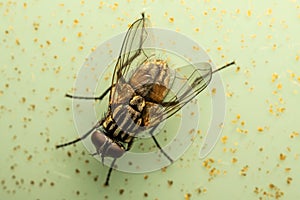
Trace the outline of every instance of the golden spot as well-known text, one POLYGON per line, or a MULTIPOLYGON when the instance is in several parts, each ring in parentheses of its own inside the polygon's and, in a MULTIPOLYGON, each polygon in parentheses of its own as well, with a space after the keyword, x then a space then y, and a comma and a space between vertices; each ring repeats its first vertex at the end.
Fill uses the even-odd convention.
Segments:
POLYGON ((210 163, 211 164, 215 162, 214 161, 212 158, 209 158, 205 160, 202 162, 202 164, 206 169, 210 169, 211 167, 210 163))
POLYGON ((218 51, 221 51, 222 49, 221 45, 220 47, 219 45, 217 48, 218 51))
POLYGON ((290 73, 290 77, 291 79, 295 78, 296 74, 290 70, 288 70, 289 75, 290 73))
POLYGON ((292 178, 291 177, 287 177, 287 181, 286 179, 287 184, 291 184, 292 180, 292 178))
POLYGON ((263 132, 264 130, 264 128, 263 127, 259 127, 256 129, 260 132, 263 132))
POLYGON ((66 40, 66 37, 63 37, 62 40, 62 42, 66 42, 67 38, 66 40))
POLYGON ((224 136, 221 138, 221 142, 224 144, 226 144, 228 139, 228 137, 226 136, 224 136))
POLYGON ((199 32, 200 29, 199 28, 195 28, 195 31, 198 32, 199 32))
POLYGON ((174 18, 172 17, 170 17, 169 20, 169 22, 173 23, 174 22, 174 18))
POLYGON ((237 158, 232 158, 231 162, 234 164, 235 163, 238 161, 237 158))
POLYGON ((78 47, 78 51, 79 49, 80 51, 84 49, 84 47, 82 45, 78 47))
POLYGON ((299 133, 294 131, 290 134, 290 138, 293 138, 299 136, 299 133))
POLYGON ((286 159, 286 155, 282 153, 280 153, 279 158, 279 159, 283 161, 284 160, 286 159))
POLYGON ((277 73, 273 73, 272 76, 272 82, 275 82, 278 78, 279 77, 277 73))
POLYGON ((190 193, 186 193, 184 197, 185 199, 186 200, 190 200, 191 196, 191 194, 190 193))
POLYGON ((113 5, 110 5, 110 7, 114 12, 118 7, 118 3, 114 3, 113 5))
POLYGON ((226 92, 226 96, 228 97, 232 97, 233 96, 233 92, 226 92))
POLYGON ((223 14, 226 14, 228 12, 225 10, 221 10, 222 15, 223 14))
POLYGON ((258 23, 258 26, 262 26, 262 22, 260 20, 258 23))
POLYGON ((272 39, 273 36, 271 35, 267 35, 267 39, 272 39))
POLYGON ((272 10, 270 7, 269 9, 268 9, 266 14, 269 15, 271 15, 273 11, 272 10))
POLYGON ((291 168, 285 168, 285 172, 290 172, 291 170, 291 168))
POLYGON ((200 50, 199 46, 193 46, 193 49, 197 51, 199 51, 200 50))
POLYGON ((213 88, 211 91, 212 95, 215 95, 216 93, 216 88, 213 88))
POLYGON ((21 100, 22 103, 25 103, 26 102, 26 98, 24 97, 22 97, 21 100))
POLYGON ((19 39, 16 39, 15 42, 19 47, 20 43, 19 39))
POLYGON ((82 36, 82 32, 78 32, 77 35, 77 37, 81 37, 82 36))
POLYGON ((78 19, 74 19, 73 22, 74 25, 76 25, 80 22, 79 21, 78 19))
POLYGON ((277 108, 277 110, 279 113, 283 113, 285 110, 285 108, 283 107, 279 107, 281 108, 277 108))
POLYGON ((239 128, 236 128, 236 132, 241 133, 243 133, 243 130, 239 128))
POLYGON ((249 18, 252 14, 251 10, 248 10, 247 12, 247 16, 249 16, 249 18))
POLYGON ((240 175, 243 176, 247 176, 247 171, 249 170, 249 166, 247 165, 243 167, 240 171, 240 175))

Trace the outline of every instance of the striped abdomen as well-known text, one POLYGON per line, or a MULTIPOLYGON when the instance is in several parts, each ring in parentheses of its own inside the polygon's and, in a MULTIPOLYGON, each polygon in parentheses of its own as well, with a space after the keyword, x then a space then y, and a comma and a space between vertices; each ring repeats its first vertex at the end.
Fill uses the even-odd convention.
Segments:
POLYGON ((169 69, 165 61, 158 60, 151 61, 148 61, 142 64, 133 74, 127 83, 118 84, 116 85, 115 94, 111 103, 109 111, 103 123, 103 127, 106 131, 106 135, 115 140, 127 143, 131 141, 139 132, 157 125, 160 121, 162 110, 160 103, 163 101, 169 90, 170 74, 169 69))

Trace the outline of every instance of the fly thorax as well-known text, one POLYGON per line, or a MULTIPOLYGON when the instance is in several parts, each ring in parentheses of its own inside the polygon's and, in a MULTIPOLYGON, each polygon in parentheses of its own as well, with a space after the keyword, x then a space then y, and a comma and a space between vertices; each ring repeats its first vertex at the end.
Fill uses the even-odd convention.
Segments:
POLYGON ((124 147, 116 143, 99 130, 96 129, 92 134, 91 138, 92 142, 94 145, 98 154, 100 154, 102 158, 107 157, 118 158, 122 156, 125 152, 125 151, 124 147))
POLYGON ((138 95, 135 96, 130 100, 129 105, 138 112, 142 112, 145 106, 145 99, 142 97, 138 95))

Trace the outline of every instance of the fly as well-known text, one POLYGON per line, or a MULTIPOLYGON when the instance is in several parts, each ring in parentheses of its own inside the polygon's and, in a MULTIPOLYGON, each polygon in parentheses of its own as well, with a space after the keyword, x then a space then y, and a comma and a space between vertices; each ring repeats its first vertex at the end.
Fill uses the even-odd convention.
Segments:
POLYGON ((207 87, 211 80, 212 74, 217 72, 234 64, 233 62, 213 71, 209 63, 200 63, 195 65, 191 64, 187 66, 182 67, 177 71, 183 71, 186 69, 192 69, 191 73, 181 76, 177 76, 175 71, 170 68, 167 61, 162 59, 156 59, 153 55, 149 55, 144 51, 143 46, 148 37, 147 27, 151 24, 145 17, 143 12, 141 18, 135 21, 128 29, 122 44, 119 56, 114 69, 111 86, 104 91, 99 97, 83 97, 66 94, 66 97, 77 99, 86 99, 101 100, 107 95, 109 95, 109 102, 108 109, 104 117, 97 122, 90 130, 81 137, 70 142, 55 146, 58 148, 64 147, 82 141, 91 134, 91 140, 97 152, 92 155, 100 155, 103 163, 105 157, 109 157, 113 158, 104 185, 108 186, 111 173, 117 159, 124 155, 125 152, 130 150, 135 140, 141 132, 148 131, 156 146, 165 157, 172 163, 172 159, 161 147, 154 135, 155 130, 160 123, 173 115, 194 98, 207 87))

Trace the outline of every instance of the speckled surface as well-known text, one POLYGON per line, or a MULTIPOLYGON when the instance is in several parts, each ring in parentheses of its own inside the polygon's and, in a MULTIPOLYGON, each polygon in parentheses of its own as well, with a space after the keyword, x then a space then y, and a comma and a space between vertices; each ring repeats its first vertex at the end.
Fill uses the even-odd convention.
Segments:
MULTIPOLYGON (((300 166, 299 126, 300 52, 300 6, 299 1, 293 0, 278 1, 274 0, 258 1, 134 1, 115 2, 73 1, 4 1, 0 2, 1 27, 0 40, 1 79, 0 84, 0 128, 1 132, 0 183, 1 199, 170 199, 299 199, 300 176, 298 171, 300 166), (180 32, 196 41, 204 48, 215 63, 220 66, 232 60, 236 60, 237 66, 220 73, 225 87, 226 97, 226 115, 222 136, 213 151, 203 160, 199 159, 199 150, 209 122, 205 115, 201 117, 194 142, 184 155, 172 165, 165 169, 150 173, 132 174, 116 171, 112 174, 110 187, 102 187, 108 169, 91 156, 81 143, 67 148, 56 150, 55 145, 77 137, 73 116, 72 102, 64 97, 64 93, 72 91, 76 76, 87 55, 102 42, 127 29, 129 24, 138 18, 144 10, 154 27, 161 27, 180 32)), ((210 92, 206 91, 198 97, 202 101, 200 111, 205 113, 210 92)))

